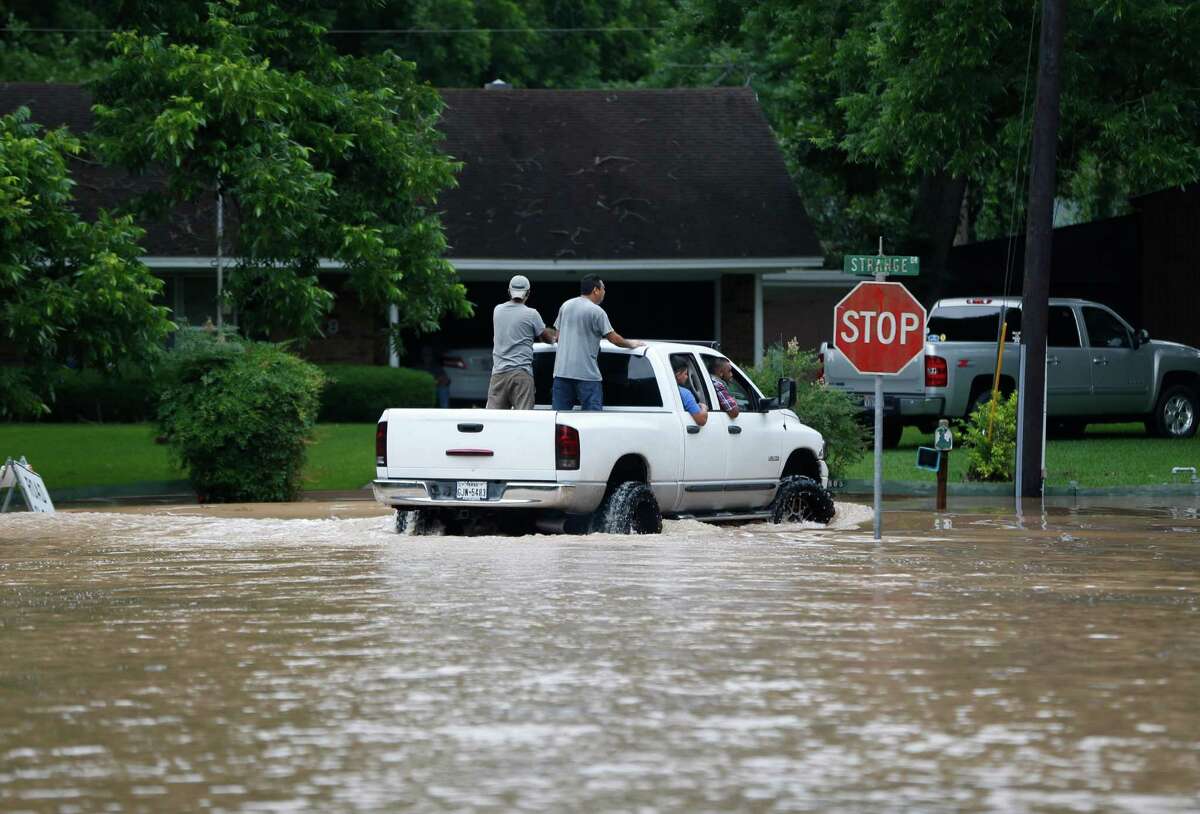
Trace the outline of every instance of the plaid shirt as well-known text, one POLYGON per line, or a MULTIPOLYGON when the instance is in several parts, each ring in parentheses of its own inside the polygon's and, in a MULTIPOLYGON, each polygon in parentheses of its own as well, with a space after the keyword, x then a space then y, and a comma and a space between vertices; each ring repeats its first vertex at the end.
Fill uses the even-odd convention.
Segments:
POLYGON ((711 377, 716 393, 720 409, 727 412, 737 408, 737 403, 730 393, 724 381, 716 376, 711 377))

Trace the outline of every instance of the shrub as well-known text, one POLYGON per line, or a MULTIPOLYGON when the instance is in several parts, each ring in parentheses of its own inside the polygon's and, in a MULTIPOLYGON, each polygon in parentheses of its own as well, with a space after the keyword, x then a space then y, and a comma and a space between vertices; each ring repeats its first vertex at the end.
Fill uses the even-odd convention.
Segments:
POLYGON ((797 383, 797 400, 793 410, 805 424, 821 433, 826 443, 826 460, 832 476, 839 474, 863 456, 868 446, 868 429, 857 419, 861 409, 846 393, 826 387, 817 377, 820 365, 816 352, 800 350, 798 343, 794 338, 785 345, 776 344, 767 349, 761 364, 745 370, 765 394, 772 395, 776 392, 778 379, 784 377, 793 378, 797 383))
POLYGON ((435 386, 433 377, 429 373, 410 369, 360 365, 325 365, 321 367, 329 382, 322 394, 318 420, 325 422, 376 422, 385 408, 396 407, 435 407, 435 386))
POLYGON ((990 402, 984 403, 962 424, 960 430, 964 435, 964 445, 967 449, 968 459, 967 479, 978 481, 1010 481, 1014 479, 1018 404, 1018 396, 1015 391, 1006 397, 1000 396, 997 402, 992 434, 988 437, 990 402))
POLYGON ((323 377, 319 369, 271 344, 221 340, 199 334, 179 345, 164 369, 164 387, 159 410, 159 423, 202 502, 253 501, 280 501, 294 499, 300 491, 302 469, 316 416, 323 377))

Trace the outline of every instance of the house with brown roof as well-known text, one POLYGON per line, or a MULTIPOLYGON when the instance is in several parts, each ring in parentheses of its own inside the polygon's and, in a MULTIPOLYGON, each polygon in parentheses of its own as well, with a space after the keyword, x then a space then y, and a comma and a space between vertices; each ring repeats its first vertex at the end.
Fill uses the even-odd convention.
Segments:
MULTIPOLYGON (((760 357, 765 339, 763 275, 821 267, 822 252, 754 92, 746 88, 647 90, 524 90, 491 89, 441 90, 446 106, 440 126, 446 152, 464 163, 458 186, 440 200, 451 260, 477 308, 474 318, 448 321, 436 341, 443 347, 491 344, 490 306, 504 299, 507 279, 519 272, 533 281, 532 303, 551 321, 561 302, 578 293, 578 278, 592 272, 604 277, 610 294, 604 305, 619 333, 636 338, 717 339, 733 358, 750 362, 760 357)), ((145 263, 166 279, 168 303, 177 316, 199 325, 215 314, 215 207, 210 200, 177 209, 166 222, 147 224, 145 263)), ((312 343, 305 353, 318 361, 388 362, 383 336, 387 315, 366 313, 353 297, 339 298, 321 340, 312 343)), ((38 123, 85 132, 91 125, 89 94, 77 85, 0 84, 0 113, 26 104, 38 123)), ((75 169, 80 207, 87 216, 154 182, 81 162, 75 169)), ((336 290, 340 272, 330 264, 327 283, 336 290)))

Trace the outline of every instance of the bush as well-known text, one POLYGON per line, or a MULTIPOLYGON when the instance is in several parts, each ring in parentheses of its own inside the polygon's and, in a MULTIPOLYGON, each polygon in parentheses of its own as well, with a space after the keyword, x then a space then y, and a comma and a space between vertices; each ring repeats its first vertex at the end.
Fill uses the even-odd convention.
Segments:
POLYGON ((159 410, 159 424, 202 502, 255 501, 281 501, 294 499, 299 493, 306 450, 317 415, 323 377, 319 369, 271 344, 221 340, 198 334, 177 345, 164 370, 164 387, 159 410))
POLYGON ((793 410, 805 424, 821 433, 826 443, 826 461, 832 475, 838 475, 864 455, 868 445, 868 429, 857 419, 861 409, 846 393, 826 387, 817 377, 820 365, 816 352, 800 350, 795 338, 785 345, 776 344, 767 349, 761 364, 745 371, 766 395, 775 394, 779 377, 793 378, 797 384, 797 400, 793 410))
POLYGON ((997 402, 992 434, 988 437, 990 402, 985 403, 970 416, 960 427, 968 454, 967 480, 980 481, 1012 481, 1015 474, 1015 461, 1018 395, 1015 391, 1007 397, 1000 396, 997 402))
POLYGON ((323 365, 321 368, 329 381, 321 397, 319 420, 323 422, 376 422, 385 408, 422 407, 435 407, 435 386, 433 377, 429 373, 410 369, 360 365, 323 365))

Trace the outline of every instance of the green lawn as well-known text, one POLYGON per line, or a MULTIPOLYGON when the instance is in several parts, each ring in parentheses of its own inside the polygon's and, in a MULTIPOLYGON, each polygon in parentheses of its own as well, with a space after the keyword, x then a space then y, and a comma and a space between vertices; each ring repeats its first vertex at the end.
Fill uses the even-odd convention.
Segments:
MULTIPOLYGON (((1065 485, 1074 480, 1082 487, 1100 487, 1172 483, 1171 466, 1194 466, 1200 469, 1200 435, 1184 442, 1147 437, 1142 423, 1113 425, 1094 425, 1082 439, 1049 440, 1046 452, 1047 479, 1050 484, 1065 485)), ((898 449, 884 451, 884 480, 934 481, 936 474, 915 468, 917 446, 932 446, 932 436, 910 426, 905 431, 898 449)), ((870 480, 873 476, 873 456, 869 453, 842 476, 847 479, 870 480)), ((967 463, 966 451, 957 450, 951 454, 949 479, 951 483, 963 481, 967 463)))
MULTIPOLYGON (((166 446, 154 444, 154 428, 148 424, 0 424, 0 457, 25 455, 52 489, 185 479, 185 474, 171 463, 166 446)), ((1171 466, 1200 466, 1200 436, 1184 442, 1147 438, 1140 423, 1091 427, 1085 439, 1049 441, 1047 456, 1049 483, 1066 485, 1071 479, 1086 487, 1171 483, 1171 466)), ((342 490, 359 488, 373 479, 374 424, 321 424, 310 449, 304 488, 310 490, 342 490)), ((906 429, 899 449, 885 451, 884 479, 933 482, 935 474, 914 468, 916 446, 931 445, 931 438, 914 428, 906 429)), ((951 455, 950 481, 962 482, 967 456, 961 449, 951 455)), ((869 454, 842 477, 867 480, 872 478, 872 462, 869 454)))
MULTIPOLYGON (((154 443, 155 430, 151 424, 0 424, 0 458, 25 456, 51 489, 109 485, 185 479, 186 475, 171 462, 167 446, 154 443)), ((357 489, 374 478, 374 424, 323 424, 318 426, 315 441, 309 452, 304 488, 310 490, 357 489)))

